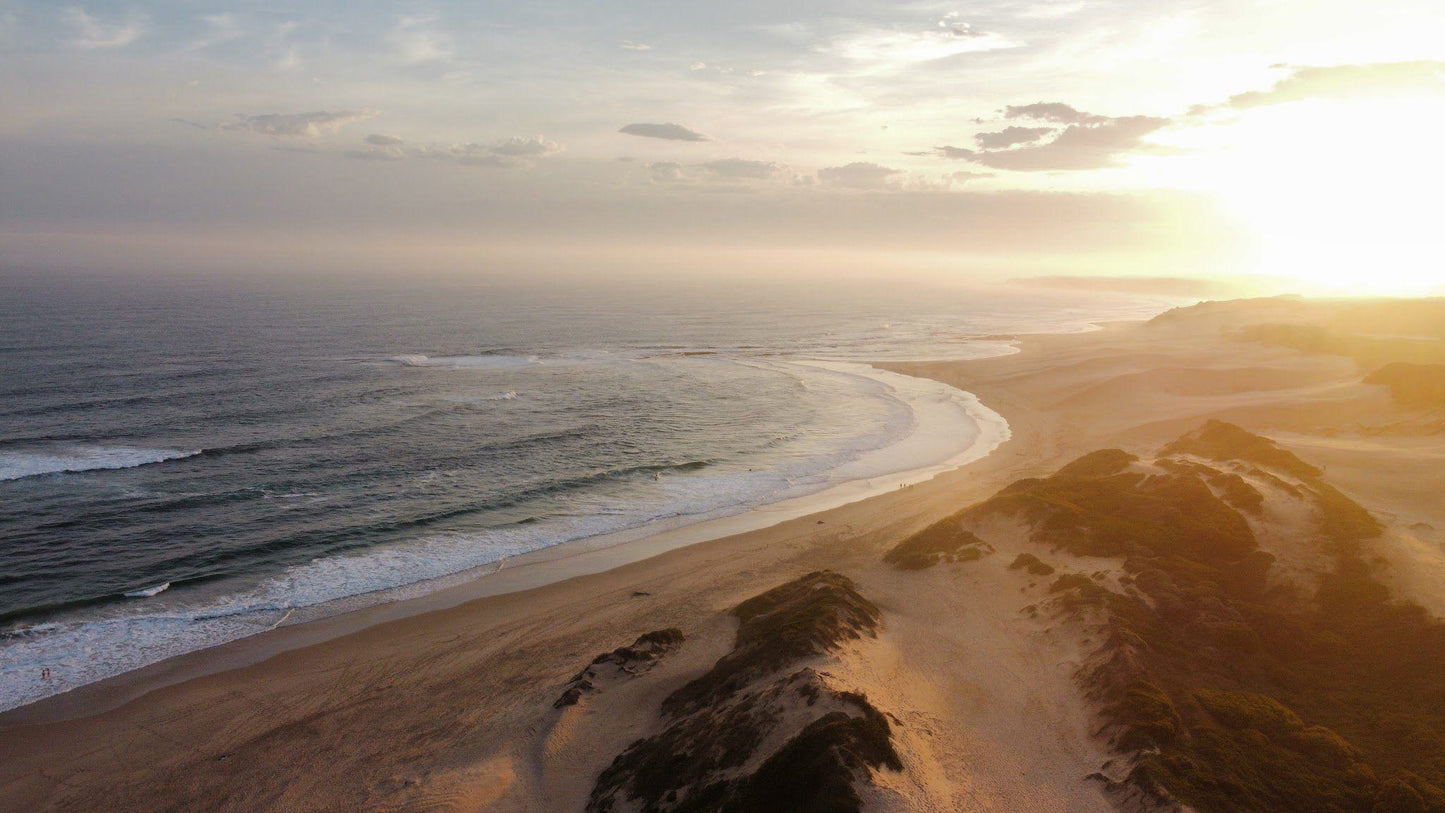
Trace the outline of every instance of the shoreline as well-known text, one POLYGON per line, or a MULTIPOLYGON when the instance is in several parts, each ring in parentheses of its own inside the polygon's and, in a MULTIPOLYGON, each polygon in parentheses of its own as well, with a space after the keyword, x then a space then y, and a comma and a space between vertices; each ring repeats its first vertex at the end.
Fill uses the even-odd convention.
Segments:
MULTIPOLYGON (((842 366, 867 367, 876 381, 894 375, 949 393, 978 431, 969 444, 943 460, 903 470, 845 480, 816 491, 748 507, 738 512, 663 518, 632 528, 575 539, 521 553, 432 579, 290 609, 299 618, 288 624, 285 618, 269 629, 184 652, 0 711, 0 732, 19 727, 79 719, 112 710, 152 692, 190 680, 256 664, 280 654, 360 632, 382 624, 450 609, 481 599, 516 594, 581 577, 599 574, 695 545, 722 540, 805 519, 827 524, 822 516, 846 506, 867 501, 960 470, 995 453, 1012 438, 1013 428, 1006 418, 984 404, 976 394, 931 377, 910 374, 897 369, 911 365, 952 364, 1017 354, 1012 353, 944 361, 873 362, 806 359, 789 362, 833 370, 842 366)), ((886 451, 918 439, 918 431, 882 450, 886 451)))
MULTIPOLYGON (((1390 560, 1381 576, 1399 596, 1441 612, 1440 573, 1445 573, 1445 512, 1435 497, 1445 485, 1445 435, 1414 433, 1420 417, 1364 381, 1355 361, 1236 340, 1235 325, 1271 317, 1266 304, 1205 307, 1145 326, 1117 323, 1087 334, 1027 337, 1019 354, 971 361, 891 363, 878 366, 970 391, 1008 421, 1013 437, 985 458, 910 486, 758 529, 667 550, 598 572, 583 572, 582 558, 503 569, 490 584, 509 583, 516 592, 441 597, 419 614, 403 614, 398 605, 290 628, 172 661, 99 692, 63 696, 1 716, 0 809, 293 810, 336 809, 535 811, 583 809, 618 756, 675 728, 665 701, 716 670, 738 646, 741 603, 828 570, 877 609, 875 633, 842 641, 795 666, 830 692, 855 692, 887 717, 903 771, 873 771, 854 785, 870 810, 1028 809, 1054 813, 1113 813, 1120 808, 1110 789, 1120 756, 1100 724, 1101 705, 1081 679, 1107 632, 1066 613, 1054 586, 1068 575, 1112 582, 1124 563, 1048 545, 1028 522, 1002 516, 972 522, 980 554, 919 571, 890 564, 887 554, 1019 481, 1048 476, 1084 455, 1108 449, 1145 459, 1212 420, 1230 422, 1326 469, 1342 494, 1386 522, 1385 534, 1367 551, 1390 560), (683 642, 663 662, 604 678, 572 704, 563 702, 586 669, 656 636, 683 642), (578 573, 537 587, 527 579, 567 568, 578 573), (1017 566, 1025 552, 1051 569, 1043 574, 1017 566)), ((1287 506, 1255 518, 1257 539, 1289 579, 1314 573, 1296 543, 1312 533, 1311 515, 1287 506)), ((785 714, 783 737, 799 730, 785 714)))

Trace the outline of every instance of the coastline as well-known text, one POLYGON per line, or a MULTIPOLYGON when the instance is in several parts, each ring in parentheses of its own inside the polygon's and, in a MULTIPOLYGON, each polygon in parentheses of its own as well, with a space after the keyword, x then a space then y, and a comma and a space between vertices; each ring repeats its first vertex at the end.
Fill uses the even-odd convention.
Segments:
MULTIPOLYGON (((1391 544, 1414 532, 1413 546, 1391 545, 1401 574, 1440 572, 1445 550, 1436 529, 1445 528, 1445 511, 1428 497, 1445 486, 1445 472, 1427 463, 1445 453, 1444 440, 1365 435, 1346 445, 1329 434, 1364 415, 1393 419, 1386 395, 1364 384, 1353 362, 1231 340, 1225 323, 1110 324, 1092 333, 1025 337, 1019 354, 971 361, 890 363, 882 367, 970 391, 1007 420, 1013 436, 987 457, 923 482, 761 528, 655 553, 599 572, 574 572, 580 557, 501 571, 517 590, 486 595, 440 594, 420 613, 391 616, 396 604, 351 616, 352 630, 325 621, 282 628, 262 637, 271 652, 255 651, 256 638, 181 658, 102 693, 65 695, 0 717, 0 748, 19 756, 0 765, 0 808, 86 810, 105 802, 140 809, 302 809, 581 810, 599 775, 631 743, 661 731, 658 704, 731 651, 738 624, 730 609, 770 588, 819 569, 845 574, 881 612, 882 632, 844 646, 823 668, 866 695, 893 717, 908 772, 876 775, 869 809, 1025 809, 1055 812, 1115 810, 1095 775, 1111 756, 1099 740, 1095 710, 1075 679, 1090 650, 1088 629, 1027 610, 1048 595, 1049 583, 1008 567, 1016 552, 1030 550, 1086 573, 1109 564, 1030 547, 1026 532, 1005 523, 978 531, 998 552, 980 561, 919 572, 898 570, 881 559, 899 541, 1022 478, 1045 475, 1083 454, 1112 447, 1148 455, 1211 417, 1237 422, 1309 457, 1324 454, 1343 491, 1367 506, 1387 506, 1391 544), (645 676, 613 684, 576 706, 559 711, 553 704, 580 666, 653 630, 681 629, 687 643, 645 676), (1372 472, 1409 470, 1429 480, 1410 489, 1372 472), (546 584, 528 583, 528 570, 562 577, 546 584)), ((1408 598, 1439 587, 1418 580, 1394 585, 1408 598)))
MULTIPOLYGON (((0 711, 0 729, 73 719, 107 711, 156 690, 199 677, 255 664, 278 654, 358 632, 380 624, 447 609, 479 599, 512 594, 610 570, 696 544, 764 530, 783 523, 824 514, 838 508, 921 483, 983 459, 1009 440, 1013 431, 1005 418, 983 404, 975 394, 925 376, 914 376, 889 368, 900 363, 801 359, 787 362, 870 378, 889 385, 894 391, 911 386, 914 400, 908 402, 914 411, 937 410, 942 399, 958 404, 977 430, 975 438, 942 459, 916 448, 905 454, 916 464, 921 453, 928 462, 895 471, 871 474, 865 456, 830 473, 862 468, 863 473, 813 491, 732 511, 727 510, 655 520, 642 526, 575 539, 502 558, 444 576, 294 609, 269 629, 184 652, 0 711)), ((943 442, 938 435, 948 418, 934 415, 929 428, 919 428, 901 441, 878 450, 899 456, 899 447, 943 442)))

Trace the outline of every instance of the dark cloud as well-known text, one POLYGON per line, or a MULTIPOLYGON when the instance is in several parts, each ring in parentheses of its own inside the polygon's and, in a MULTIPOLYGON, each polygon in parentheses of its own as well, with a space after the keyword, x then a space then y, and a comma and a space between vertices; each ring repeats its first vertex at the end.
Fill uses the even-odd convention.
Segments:
POLYGON ((985 149, 1001 149, 1034 142, 1054 132, 1056 128, 1048 127, 1031 127, 1009 126, 1000 131, 976 134, 975 140, 978 145, 985 149))
POLYGON ((1108 118, 1080 111, 1067 104, 1055 102, 1037 102, 1032 104, 1005 107, 1005 119, 1026 118, 1063 124, 1087 124, 1104 122, 1108 118))
POLYGON ((858 189, 881 189, 893 186, 894 176, 902 174, 902 170, 891 168, 868 162, 854 162, 846 165, 820 169, 817 174, 819 179, 824 185, 858 189))
POLYGON ((643 137, 694 142, 710 141, 708 136, 682 125, 674 123, 634 123, 626 125, 619 129, 620 133, 643 137))
POLYGON ((405 144, 404 140, 399 138, 382 134, 370 134, 363 140, 369 145, 385 147, 398 146, 405 144))
POLYGON ((1143 138, 1169 125, 1171 119, 1145 116, 1132 116, 1107 119, 1097 124, 1077 124, 1066 127, 1055 139, 1043 144, 1012 149, 980 152, 971 160, 992 168, 1019 171, 1080 170, 1104 168, 1116 165, 1121 154, 1137 151, 1147 146, 1143 138))
MULTIPOLYGON (((1116 165, 1121 154, 1161 148, 1150 146, 1144 138, 1172 123, 1168 118, 1145 116, 1109 117, 1085 112, 1058 101, 1005 107, 1004 118, 1043 121, 1068 125, 1052 140, 1036 143, 1048 136, 1049 128, 1009 127, 995 133, 983 133, 975 138, 983 150, 973 151, 952 147, 938 147, 936 153, 946 157, 967 159, 992 168, 1019 171, 1052 171, 1097 169, 1116 165)), ((1318 67, 1297 67, 1267 90, 1239 93, 1218 106, 1201 105, 1189 109, 1192 116, 1222 109, 1240 110, 1310 99, 1377 99, 1404 96, 1445 94, 1445 61, 1416 61, 1318 67)))

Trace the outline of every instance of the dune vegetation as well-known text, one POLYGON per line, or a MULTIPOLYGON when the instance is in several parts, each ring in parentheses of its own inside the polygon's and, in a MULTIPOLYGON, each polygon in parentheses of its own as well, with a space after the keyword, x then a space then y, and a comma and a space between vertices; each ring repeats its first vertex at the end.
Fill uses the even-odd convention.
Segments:
POLYGON ((1065 573, 1051 584, 1054 606, 1066 615, 1102 625, 1105 641, 1081 676, 1115 749, 1130 757, 1128 775, 1107 779, 1113 790, 1169 805, 1175 800, 1199 811, 1353 811, 1438 813, 1445 808, 1445 626, 1417 606, 1395 600, 1377 578, 1366 546, 1382 529, 1370 513, 1321 479, 1320 470, 1267 440, 1216 420, 1162 450, 1158 475, 1134 465, 1134 458, 1115 449, 1088 455, 1047 478, 1020 481, 960 516, 965 522, 1000 513, 1022 516, 1033 524, 1033 541, 1081 557, 1118 557, 1124 567, 1118 590, 1087 574, 1065 573), (1287 530, 1329 563, 1311 584, 1276 574, 1275 557, 1261 548, 1246 514, 1261 508, 1252 496, 1242 500, 1240 482, 1263 500, 1306 501, 1312 521, 1287 530))
POLYGON ((725 813, 855 813, 863 804, 853 784, 869 770, 903 770, 887 719, 863 694, 837 687, 806 663, 827 656, 848 641, 876 633, 880 623, 879 609, 858 593, 851 579, 833 572, 819 570, 739 604, 732 612, 740 620, 734 648, 705 674, 668 696, 661 706, 668 724, 660 734, 634 742, 599 776, 586 809, 597 812, 623 810, 687 813, 716 810, 725 813))
POLYGON ((971 531, 961 526, 957 518, 950 517, 936 523, 908 537, 889 551, 884 557, 884 561, 904 570, 923 570, 939 564, 976 561, 985 555, 994 552, 994 548, 971 531))

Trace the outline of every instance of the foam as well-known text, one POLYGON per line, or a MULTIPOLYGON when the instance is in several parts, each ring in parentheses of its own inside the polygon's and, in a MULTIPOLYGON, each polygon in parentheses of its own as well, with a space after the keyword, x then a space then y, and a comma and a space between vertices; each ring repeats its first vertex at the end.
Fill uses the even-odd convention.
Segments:
POLYGON ((388 361, 402 366, 436 368, 496 370, 513 369, 527 367, 543 363, 538 356, 527 356, 495 354, 432 357, 418 354, 407 354, 390 357, 388 361))
POLYGON ((73 446, 46 450, 16 451, 0 451, 0 481, 45 475, 131 468, 185 458, 200 454, 202 450, 188 450, 122 447, 73 446))
POLYGON ((473 404, 500 401, 514 400, 519 397, 519 393, 515 390, 509 390, 504 392, 489 395, 471 396, 455 396, 442 399, 452 403, 467 404, 473 404))

